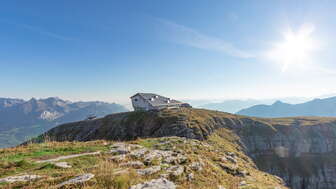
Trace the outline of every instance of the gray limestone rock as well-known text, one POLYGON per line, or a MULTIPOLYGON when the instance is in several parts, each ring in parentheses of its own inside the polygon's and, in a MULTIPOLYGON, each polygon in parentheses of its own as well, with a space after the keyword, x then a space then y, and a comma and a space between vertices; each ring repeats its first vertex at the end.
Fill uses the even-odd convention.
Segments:
POLYGON ((120 166, 131 167, 138 169, 144 167, 144 164, 140 161, 132 161, 128 162, 119 164, 120 166))
POLYGON ((193 173, 189 173, 187 176, 187 180, 190 181, 192 181, 194 178, 194 174, 193 173))
POLYGON ((94 176, 94 174, 88 173, 89 174, 85 174, 77 176, 67 181, 63 182, 57 186, 59 187, 70 184, 74 184, 83 183, 93 178, 94 176))
POLYGON ((26 182, 39 179, 40 178, 42 178, 42 176, 36 175, 19 175, 17 176, 11 176, 0 179, 0 183, 3 182, 13 183, 16 182, 26 182))
POLYGON ((109 151, 113 154, 126 154, 130 152, 131 148, 130 146, 124 143, 116 143, 112 145, 111 148, 113 148, 109 151))
POLYGON ((153 166, 148 168, 136 170, 136 172, 140 175, 150 175, 158 172, 162 169, 161 168, 160 166, 153 166))
POLYGON ((175 165, 177 166, 173 166, 167 169, 167 171, 170 175, 171 177, 176 178, 182 175, 184 171, 184 167, 183 166, 175 165))
POLYGON ((236 164, 237 162, 236 158, 231 156, 227 156, 226 159, 232 163, 236 164))
POLYGON ((126 155, 124 154, 120 154, 122 155, 116 155, 109 158, 109 160, 118 162, 122 161, 126 159, 126 155))
POLYGON ((137 158, 141 158, 144 157, 144 156, 149 150, 145 148, 139 148, 141 149, 137 149, 130 152, 130 156, 137 158))
POLYGON ((161 179, 154 179, 150 181, 135 185, 130 187, 130 189, 176 189, 176 185, 172 182, 164 178, 159 178, 161 179))
POLYGON ((53 163, 56 167, 63 168, 69 168, 73 167, 66 162, 55 162, 57 163, 53 163))
POLYGON ((200 171, 204 168, 203 167, 202 163, 198 162, 194 162, 189 166, 192 170, 196 171, 200 171))

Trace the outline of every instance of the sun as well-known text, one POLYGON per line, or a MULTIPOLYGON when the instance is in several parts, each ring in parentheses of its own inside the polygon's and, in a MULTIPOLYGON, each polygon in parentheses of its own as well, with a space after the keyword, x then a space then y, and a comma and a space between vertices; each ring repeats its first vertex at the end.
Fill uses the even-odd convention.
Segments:
POLYGON ((309 61, 311 52, 315 49, 316 46, 312 37, 312 34, 314 30, 314 26, 305 26, 301 27, 299 31, 295 32, 291 29, 284 33, 284 41, 280 42, 274 44, 274 48, 269 52, 268 56, 273 59, 280 63, 282 67, 282 71, 286 71, 288 69, 292 67, 304 66, 309 61))

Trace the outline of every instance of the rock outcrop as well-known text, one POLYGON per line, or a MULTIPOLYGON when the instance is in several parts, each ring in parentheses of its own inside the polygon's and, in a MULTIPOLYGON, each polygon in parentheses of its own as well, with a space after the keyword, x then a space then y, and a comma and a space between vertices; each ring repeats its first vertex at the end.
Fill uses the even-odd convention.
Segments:
POLYGON ((172 182, 166 179, 162 178, 158 179, 154 179, 150 181, 143 183, 132 186, 130 189, 175 189, 176 187, 176 185, 172 182))
POLYGON ((42 176, 36 175, 19 175, 17 176, 11 176, 0 179, 0 183, 3 182, 13 183, 16 182, 27 182, 42 178, 42 176))
POLYGON ((83 183, 87 181, 88 181, 94 177, 94 174, 88 173, 89 174, 85 174, 77 176, 73 178, 58 185, 58 187, 63 187, 61 186, 73 184, 83 183))
POLYGON ((207 140, 202 141, 180 137, 169 137, 149 138, 126 141, 106 141, 102 140, 83 142, 47 142, 39 144, 30 144, 0 151, 0 159, 6 160, 0 162, 0 185, 4 188, 52 188, 56 187, 63 188, 134 188, 190 188, 201 189, 205 188, 216 189, 220 186, 241 189, 248 187, 253 188, 274 188, 285 189, 284 182, 280 179, 257 169, 255 163, 242 151, 240 146, 232 141, 232 136, 223 137, 219 134, 225 134, 225 131, 212 134, 207 140), (17 179, 28 173, 41 179, 35 179, 31 176, 23 176, 29 183, 17 179), (20 160, 12 160, 19 155, 20 160), (96 151, 99 150, 99 154, 91 151, 96 151), (11 184, 6 180, 12 180, 11 184))

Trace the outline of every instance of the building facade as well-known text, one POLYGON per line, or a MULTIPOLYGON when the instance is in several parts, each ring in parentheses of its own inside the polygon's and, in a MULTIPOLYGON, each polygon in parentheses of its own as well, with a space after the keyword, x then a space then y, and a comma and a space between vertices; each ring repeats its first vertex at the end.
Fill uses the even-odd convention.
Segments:
POLYGON ((146 111, 151 110, 158 110, 168 108, 169 108, 192 107, 187 103, 185 103, 169 98, 159 95, 151 93, 137 93, 131 97, 132 105, 135 111, 142 110, 146 111))

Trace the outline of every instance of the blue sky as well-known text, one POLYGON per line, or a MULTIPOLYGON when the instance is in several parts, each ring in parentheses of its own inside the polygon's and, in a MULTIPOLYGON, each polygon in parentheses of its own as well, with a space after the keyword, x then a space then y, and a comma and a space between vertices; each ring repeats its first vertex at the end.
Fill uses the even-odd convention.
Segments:
POLYGON ((130 1, 126 0, 114 1, 64 0, 52 1, 38 0, 24 1, 12 0, 0 2, 0 60, 1 72, 0 76, 1 96, 23 98, 57 96, 71 100, 99 100, 126 103, 131 95, 137 92, 154 92, 180 99, 276 98, 292 96, 302 96, 309 97, 336 92, 335 40, 336 24, 336 1, 257 1, 230 1, 176 0, 166 1, 156 0, 130 1), (286 40, 291 36, 296 36, 291 40, 286 40))

